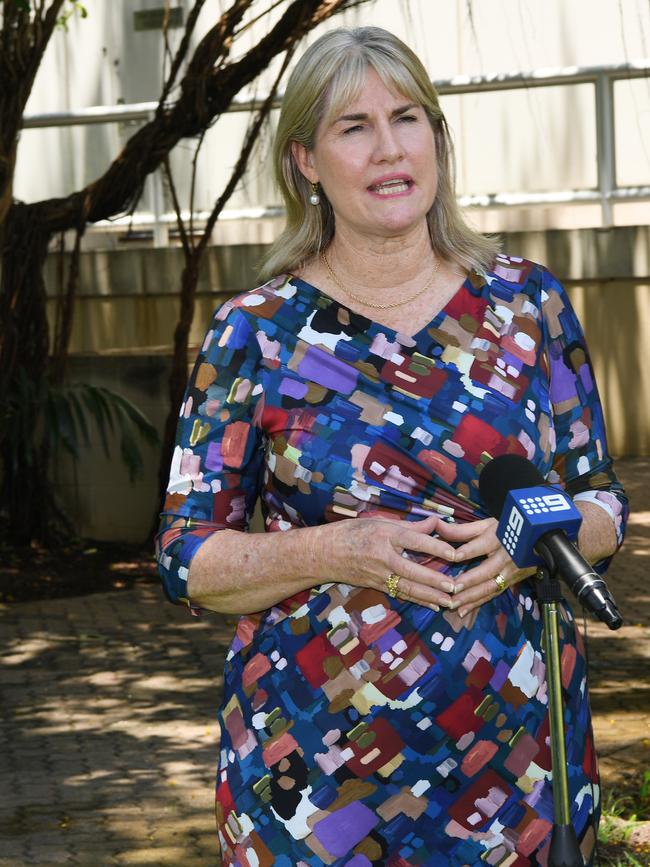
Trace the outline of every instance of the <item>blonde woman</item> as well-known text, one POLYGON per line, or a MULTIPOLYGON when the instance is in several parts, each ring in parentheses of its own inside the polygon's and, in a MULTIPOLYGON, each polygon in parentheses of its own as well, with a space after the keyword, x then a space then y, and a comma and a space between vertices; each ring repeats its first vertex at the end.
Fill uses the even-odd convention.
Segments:
MULTIPOLYGON (((607 453, 602 415, 582 332, 562 287, 544 267, 504 254, 465 224, 455 202, 450 136, 434 90, 418 57, 389 32, 370 27, 329 32, 306 50, 287 85, 275 145, 276 174, 287 207, 287 226, 265 260, 264 284, 227 302, 214 315, 185 395, 159 543, 160 568, 169 597, 197 608, 242 614, 225 665, 216 810, 224 865, 545 865, 553 812, 540 616, 531 583, 501 548, 476 486, 483 465, 498 454, 517 453, 531 460, 548 479, 564 484, 585 516, 578 542, 585 556, 603 568, 621 541, 627 504, 607 453), (267 533, 248 535, 245 531, 259 496, 267 533)), ((563 628, 569 776, 576 828, 586 862, 592 857, 598 798, 582 646, 567 604, 563 628)))

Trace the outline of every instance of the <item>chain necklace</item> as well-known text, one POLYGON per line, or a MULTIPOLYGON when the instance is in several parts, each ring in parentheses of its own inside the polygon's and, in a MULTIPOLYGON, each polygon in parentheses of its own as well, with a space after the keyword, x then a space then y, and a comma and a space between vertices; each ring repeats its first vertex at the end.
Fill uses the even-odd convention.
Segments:
POLYGON ((373 303, 362 298, 343 286, 334 272, 323 249, 321 253, 322 260, 328 271, 330 276, 339 289, 347 295, 363 305, 376 309, 387 309, 397 307, 408 303, 414 300, 431 288, 440 265, 440 259, 436 256, 436 262, 430 279, 424 287, 408 298, 393 303, 381 304, 373 303))

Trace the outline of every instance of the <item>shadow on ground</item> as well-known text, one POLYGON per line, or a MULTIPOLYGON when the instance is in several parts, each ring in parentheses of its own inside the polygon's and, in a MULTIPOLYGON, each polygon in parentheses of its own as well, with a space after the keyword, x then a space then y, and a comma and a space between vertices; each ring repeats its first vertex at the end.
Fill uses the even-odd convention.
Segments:
MULTIPOLYGON (((214 718, 221 686, 219 674, 235 621, 215 615, 196 620, 184 610, 167 604, 158 588, 144 583, 131 590, 64 599, 0 606, 3 635, 1 728, 0 737, 4 768, 0 780, 0 867, 66 864, 99 867, 106 865, 163 865, 167 867, 206 867, 219 864, 213 829, 213 776, 219 732, 214 718)), ((650 594, 646 575, 650 550, 650 460, 620 461, 619 471, 630 492, 634 513, 626 545, 608 578, 627 624, 615 634, 590 620, 588 640, 592 666, 591 687, 595 730, 605 785, 631 788, 650 765, 650 594)))

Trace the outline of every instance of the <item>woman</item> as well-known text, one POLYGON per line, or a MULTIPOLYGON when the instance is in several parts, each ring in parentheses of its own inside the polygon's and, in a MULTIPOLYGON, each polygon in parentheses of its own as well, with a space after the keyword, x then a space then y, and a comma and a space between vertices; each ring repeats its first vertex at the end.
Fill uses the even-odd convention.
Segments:
MULTIPOLYGON (((226 663, 216 811, 224 865, 545 865, 553 813, 540 617, 528 571, 519 571, 499 544, 476 485, 481 468, 497 454, 517 453, 531 460, 550 481, 563 483, 585 516, 578 543, 585 556, 604 568, 622 539, 626 502, 607 453, 602 415, 581 330, 561 285, 541 265, 498 254, 496 245, 465 226, 454 199, 451 141, 436 95, 419 60, 401 41, 383 30, 372 27, 329 32, 306 51, 288 82, 275 145, 276 175, 287 205, 287 228, 269 253, 263 286, 235 297, 217 311, 198 357, 182 409, 159 545, 160 567, 169 597, 197 607, 242 614, 226 663), (266 534, 245 535, 257 496, 262 500, 266 534)), ((581 642, 567 605, 563 625, 568 768, 574 822, 586 861, 592 856, 598 792, 581 642)))

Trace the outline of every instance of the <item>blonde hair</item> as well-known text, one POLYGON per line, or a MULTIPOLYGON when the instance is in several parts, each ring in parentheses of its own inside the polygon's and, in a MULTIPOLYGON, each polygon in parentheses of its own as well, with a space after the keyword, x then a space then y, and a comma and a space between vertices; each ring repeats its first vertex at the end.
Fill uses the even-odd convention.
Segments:
POLYGON ((369 67, 375 71, 386 86, 422 106, 434 131, 438 176, 437 194, 427 217, 432 246, 438 256, 455 262, 467 269, 488 270, 501 246, 496 238, 486 238, 466 224, 456 200, 454 151, 449 129, 439 105, 438 96, 421 62, 411 49, 391 33, 378 27, 337 28, 321 36, 303 55, 292 72, 285 91, 273 148, 274 173, 286 207, 286 226, 263 260, 259 275, 265 280, 300 267, 330 244, 335 232, 335 217, 331 206, 321 188, 319 206, 310 204, 311 186, 296 164, 291 148, 294 141, 312 151, 319 126, 328 123, 356 98, 362 87, 369 67))

